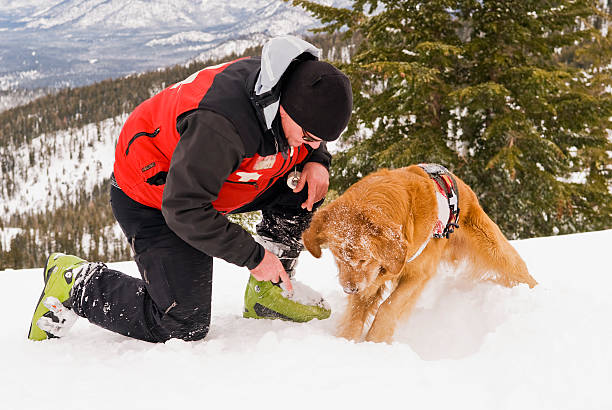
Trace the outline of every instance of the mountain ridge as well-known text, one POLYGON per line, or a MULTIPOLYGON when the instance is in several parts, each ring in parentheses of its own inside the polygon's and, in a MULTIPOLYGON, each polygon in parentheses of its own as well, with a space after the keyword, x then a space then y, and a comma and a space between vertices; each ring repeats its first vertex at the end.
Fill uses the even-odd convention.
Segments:
MULTIPOLYGON (((250 47, 260 45, 270 37, 289 34, 304 34, 309 29, 319 26, 319 22, 302 9, 280 0, 254 0, 247 2, 228 2, 221 0, 209 0, 196 3, 185 0, 135 0, 128 2, 117 0, 64 0, 47 2, 6 1, 0 2, 0 29, 3 39, 0 49, 0 90, 19 88, 60 88, 86 85, 94 82, 202 59, 219 58, 231 51, 239 53, 250 47)), ((319 0, 323 4, 344 6, 349 4, 348 0, 319 0)))

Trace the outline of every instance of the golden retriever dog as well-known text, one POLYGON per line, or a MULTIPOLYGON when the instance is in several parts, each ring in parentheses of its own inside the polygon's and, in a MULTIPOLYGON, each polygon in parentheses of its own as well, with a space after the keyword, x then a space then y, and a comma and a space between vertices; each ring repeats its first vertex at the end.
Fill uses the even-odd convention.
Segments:
POLYGON ((439 200, 440 195, 436 193, 439 186, 421 166, 414 165, 394 170, 381 170, 367 176, 347 189, 339 198, 316 212, 310 225, 303 235, 303 242, 308 251, 319 259, 321 255, 321 246, 327 245, 334 257, 339 271, 339 283, 348 295, 348 306, 340 323, 339 336, 352 340, 361 340, 366 322, 374 316, 365 337, 366 341, 391 342, 398 320, 407 318, 424 288, 442 262, 458 263, 466 261, 471 277, 482 280, 489 280, 508 287, 523 283, 533 288, 537 283, 529 273, 524 262, 493 221, 485 214, 472 190, 460 179, 449 173, 454 178, 459 199, 458 228, 448 237, 432 238, 432 233, 439 224, 440 211, 448 211, 449 206, 439 200))

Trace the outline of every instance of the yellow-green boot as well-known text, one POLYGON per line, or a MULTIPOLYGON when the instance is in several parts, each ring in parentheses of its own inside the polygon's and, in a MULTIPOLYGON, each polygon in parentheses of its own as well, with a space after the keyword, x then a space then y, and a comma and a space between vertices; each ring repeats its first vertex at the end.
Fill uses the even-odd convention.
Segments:
POLYGON ((292 281, 294 289, 293 295, 290 295, 279 286, 268 281, 258 281, 252 276, 250 276, 245 293, 245 300, 243 317, 247 318, 266 319, 280 319, 298 322, 306 322, 316 318, 321 320, 329 317, 331 313, 329 306, 318 293, 298 282, 292 281))
POLYGON ((43 277, 45 285, 35 310, 31 323, 28 338, 37 341, 63 336, 76 320, 77 316, 70 308, 70 301, 71 291, 77 279, 89 264, 84 260, 75 256, 67 255, 60 253, 53 253, 48 258, 43 271, 43 277))

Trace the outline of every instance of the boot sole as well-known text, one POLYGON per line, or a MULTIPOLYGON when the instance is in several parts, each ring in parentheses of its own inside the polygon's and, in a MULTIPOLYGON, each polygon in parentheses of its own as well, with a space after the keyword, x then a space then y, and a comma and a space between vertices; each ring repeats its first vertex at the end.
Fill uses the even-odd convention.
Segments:
POLYGON ((50 254, 47 259, 43 268, 43 279, 45 285, 37 303, 28 334, 29 339, 38 341, 45 340, 53 336, 41 330, 43 329, 37 328, 42 332, 43 332, 48 336, 44 339, 32 338, 32 328, 34 325, 34 318, 43 299, 47 289, 47 285, 49 277, 47 274, 47 267, 50 259, 53 254, 50 254))
POLYGON ((279 319, 289 321, 297 321, 293 319, 275 311, 264 306, 258 303, 253 306, 253 310, 246 310, 243 314, 243 318, 266 319, 279 319))
POLYGON ((259 319, 277 319, 299 323, 307 322, 314 319, 323 320, 329 318, 331 314, 331 310, 326 310, 314 307, 308 312, 304 312, 295 316, 291 317, 256 302, 251 308, 245 308, 243 315, 244 318, 259 319))
MULTIPOLYGON (((28 334, 28 338, 31 340, 40 341, 52 338, 56 338, 58 337, 48 333, 37 326, 36 323, 42 316, 46 315, 49 311, 42 302, 48 291, 52 290, 56 291, 58 290, 54 288, 58 280, 65 280, 64 275, 58 275, 50 282, 51 275, 56 271, 57 267, 48 269, 48 265, 51 258, 54 255, 67 256, 60 253, 53 253, 48 257, 43 270, 43 278, 45 285, 35 309, 28 334)), ((66 272, 79 264, 79 262, 76 262, 67 268, 66 272)), ((67 298, 63 295, 59 295, 58 298, 63 303, 67 298)))

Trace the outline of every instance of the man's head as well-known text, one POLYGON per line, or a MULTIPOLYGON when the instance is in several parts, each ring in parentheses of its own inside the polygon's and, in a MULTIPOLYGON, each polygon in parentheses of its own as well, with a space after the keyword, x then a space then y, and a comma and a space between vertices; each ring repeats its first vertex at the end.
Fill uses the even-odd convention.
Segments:
POLYGON ((286 114, 303 130, 302 134, 307 136, 308 143, 308 136, 325 141, 335 141, 346 127, 350 118, 352 109, 352 92, 350 82, 346 75, 329 63, 315 60, 307 60, 297 64, 286 73, 281 90, 280 104, 286 114))

